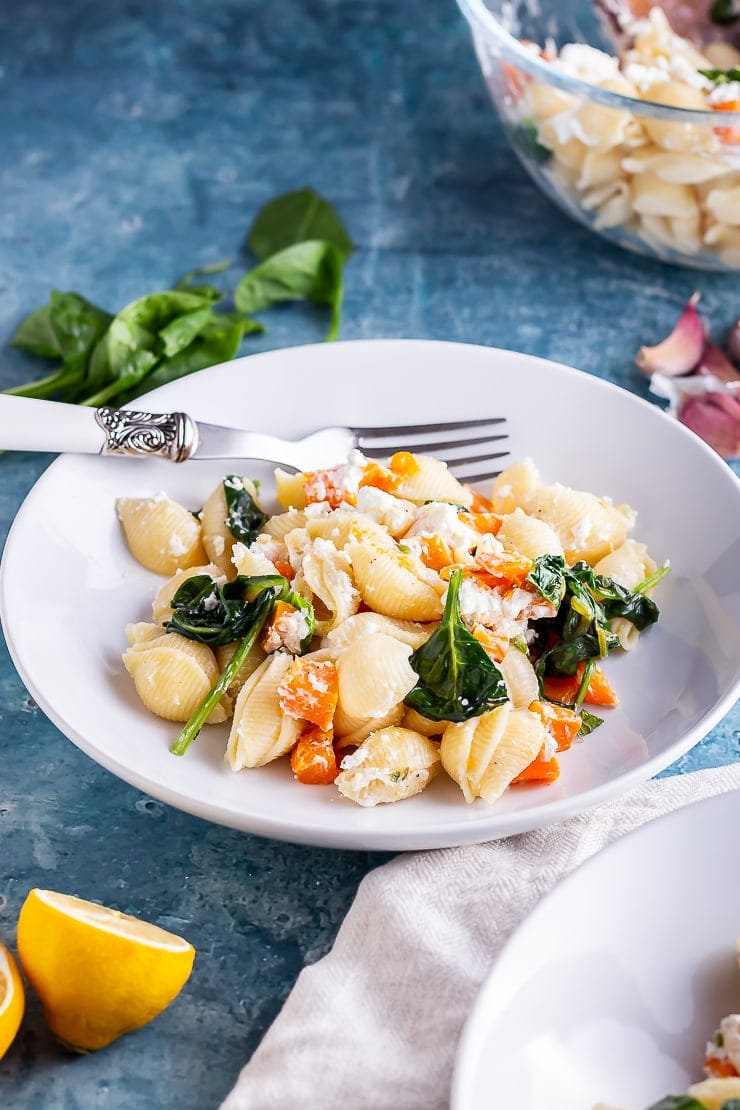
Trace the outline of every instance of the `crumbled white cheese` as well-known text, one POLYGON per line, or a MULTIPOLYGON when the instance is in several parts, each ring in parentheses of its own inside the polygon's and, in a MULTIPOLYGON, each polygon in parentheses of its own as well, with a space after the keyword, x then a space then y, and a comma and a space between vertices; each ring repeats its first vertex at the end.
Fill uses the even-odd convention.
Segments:
POLYGON ((403 538, 404 544, 408 544, 409 539, 417 537, 421 538, 435 536, 446 542, 450 548, 455 562, 469 563, 471 550, 476 547, 481 537, 477 530, 461 521, 459 510, 453 505, 443 502, 433 502, 419 509, 414 522, 403 538))
POLYGON ((402 535, 413 521, 417 508, 412 502, 396 497, 385 491, 369 486, 358 489, 356 509, 386 528, 395 537, 402 535))
POLYGON ((709 95, 708 100, 710 105, 722 104, 732 102, 740 102, 740 82, 735 81, 715 86, 709 95))
POLYGON ((571 43, 566 45, 561 49, 557 62, 558 68, 570 75, 593 84, 599 84, 617 75, 619 71, 619 63, 618 59, 584 43, 571 43))

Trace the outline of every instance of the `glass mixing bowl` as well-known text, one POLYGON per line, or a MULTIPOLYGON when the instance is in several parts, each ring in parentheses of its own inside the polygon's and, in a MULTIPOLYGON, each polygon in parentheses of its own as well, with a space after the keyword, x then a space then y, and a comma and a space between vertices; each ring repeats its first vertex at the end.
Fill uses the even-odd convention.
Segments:
MULTIPOLYGON (((686 81, 664 73, 646 90, 628 79, 614 56, 614 50, 589 0, 558 0, 557 7, 534 0, 457 0, 470 25, 483 76, 512 147, 543 192, 578 221, 618 245, 664 261, 723 271, 740 271, 740 110, 738 85, 727 85, 723 109, 687 106, 708 103, 707 83, 702 91, 696 87, 696 62, 687 44, 686 81), (567 44, 585 44, 605 53, 596 56, 594 51, 567 44)), ((651 12, 647 35, 671 35, 662 12, 651 12)), ((733 59, 731 47, 706 48, 714 61, 733 59)), ((648 67, 637 76, 652 81, 648 67)))

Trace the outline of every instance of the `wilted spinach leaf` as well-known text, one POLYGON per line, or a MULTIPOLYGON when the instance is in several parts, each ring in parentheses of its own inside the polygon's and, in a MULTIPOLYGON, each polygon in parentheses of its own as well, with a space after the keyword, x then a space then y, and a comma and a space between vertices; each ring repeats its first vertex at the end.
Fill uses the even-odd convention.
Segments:
POLYGON ((176 632, 189 639, 214 647, 232 643, 243 638, 248 632, 254 621, 258 601, 269 591, 273 600, 279 592, 288 588, 288 580, 281 578, 260 589, 256 596, 250 597, 250 586, 252 582, 249 576, 238 575, 235 579, 220 586, 207 574, 190 576, 177 590, 172 600, 173 617, 163 626, 169 631, 176 632))
POLYGON ((405 698, 405 704, 431 720, 464 721, 481 714, 506 701, 508 697, 506 685, 502 673, 489 657, 482 646, 465 627, 460 614, 459 595, 463 577, 462 569, 452 571, 450 578, 444 613, 440 625, 430 638, 415 651, 410 658, 411 666, 419 676, 419 682, 405 698))
POLYGON ((556 555, 545 555, 536 557, 532 571, 528 574, 527 579, 547 601, 554 605, 556 609, 560 607, 566 593, 566 581, 565 574, 567 566, 563 557, 556 555))
POLYGON ((584 736, 591 733, 603 723, 603 719, 582 708, 580 711, 581 723, 578 734, 580 736, 584 736))
POLYGON ((226 525, 234 538, 248 545, 254 541, 269 517, 257 504, 242 479, 237 475, 229 475, 222 481, 227 508, 226 525))
POLYGON ((256 594, 248 604, 250 617, 249 623, 245 623, 245 633, 240 643, 215 684, 201 702, 184 726, 170 750, 174 755, 184 755, 188 747, 198 735, 211 712, 232 683, 273 609, 277 591, 275 587, 266 587, 256 594))

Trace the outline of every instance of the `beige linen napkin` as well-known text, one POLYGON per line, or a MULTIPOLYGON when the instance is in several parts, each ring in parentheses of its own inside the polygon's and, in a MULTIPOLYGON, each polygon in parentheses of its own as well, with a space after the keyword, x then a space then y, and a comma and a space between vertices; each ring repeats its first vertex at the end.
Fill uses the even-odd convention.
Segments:
POLYGON ((623 797, 559 824, 514 837, 473 846, 402 855, 365 876, 328 956, 302 971, 284 1006, 222 1106, 226 1110, 440 1110, 447 1107, 457 1041, 480 987, 504 942, 545 893, 560 879, 608 843, 652 818, 699 799, 740 787, 740 764, 648 782, 623 797))

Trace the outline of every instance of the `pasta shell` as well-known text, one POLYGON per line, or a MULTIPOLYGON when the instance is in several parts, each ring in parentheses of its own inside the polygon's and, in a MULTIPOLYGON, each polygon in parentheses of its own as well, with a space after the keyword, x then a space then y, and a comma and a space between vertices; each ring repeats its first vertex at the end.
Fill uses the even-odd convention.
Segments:
POLYGON ((444 721, 434 721, 424 717, 414 709, 406 709, 403 715, 403 727, 419 733, 428 737, 440 738, 443 733, 450 722, 444 721))
POLYGON ((513 513, 504 515, 497 538, 507 550, 513 550, 533 560, 539 556, 546 554, 564 555, 563 547, 558 535, 552 527, 543 520, 528 515, 518 508, 513 513))
POLYGON ((302 473, 290 474, 277 467, 275 471, 276 491, 277 499, 280 505, 287 510, 294 509, 300 510, 305 508, 307 502, 304 487, 304 478, 302 473))
POLYGON ((740 1078, 728 1077, 726 1078, 710 1078, 689 1087, 687 1094, 697 1100, 707 1110, 720 1110, 725 1103, 734 1099, 740 1099, 740 1078))
POLYGON ((282 653, 275 653, 264 660, 248 678, 240 690, 234 709, 234 717, 227 744, 226 758, 233 771, 261 766, 287 753, 292 748, 304 726, 303 722, 282 714, 279 703, 278 688, 292 662, 292 657, 282 653))
POLYGON ((375 717, 361 718, 351 718, 338 706, 334 718, 334 732, 335 744, 336 748, 354 747, 359 746, 371 733, 391 725, 397 725, 401 723, 404 716, 404 707, 403 702, 393 706, 386 715, 381 718, 375 717))
POLYGON ((498 665, 504 676, 510 700, 514 708, 526 708, 539 697, 539 687, 536 675, 532 664, 527 656, 515 647, 510 647, 498 665))
POLYGON ((440 460, 429 456, 414 455, 419 470, 404 478, 397 488, 398 496, 421 506, 428 500, 446 501, 467 506, 471 505, 473 498, 472 491, 461 484, 448 469, 447 464, 440 460))
MULTIPOLYGON (((246 681, 257 669, 265 659, 266 655, 260 644, 256 641, 253 645, 227 689, 229 696, 235 699, 246 681)), ((238 641, 233 643, 216 647, 215 654, 220 673, 222 673, 232 658, 239 645, 238 641)))
POLYGON ((506 468, 495 480, 492 493, 493 512, 500 514, 512 514, 517 507, 526 510, 540 483, 539 473, 532 459, 527 457, 506 468))
POLYGON ((340 625, 328 633, 322 642, 322 646, 335 653, 340 653, 358 639, 373 633, 382 633, 409 645, 414 650, 427 640, 437 626, 418 622, 397 620, 371 611, 363 611, 349 617, 340 625))
POLYGON ((418 682, 418 676, 409 663, 412 647, 382 633, 371 633, 356 640, 338 656, 337 664, 339 703, 348 716, 360 719, 385 716, 395 705, 399 704, 418 682))
POLYGON ((116 504, 117 511, 130 552, 139 563, 158 574, 171 575, 179 569, 184 569, 206 561, 201 538, 201 525, 187 509, 162 494, 148 498, 119 498, 116 504))
POLYGON ((427 738, 410 730, 395 725, 373 732, 357 750, 344 758, 335 783, 341 794, 360 805, 367 807, 403 800, 421 792, 440 769, 439 747, 427 738))
MULTIPOLYGON (((217 680, 219 673, 214 654, 208 646, 189 640, 174 633, 168 633, 150 641, 141 641, 127 651, 122 658, 125 667, 134 680, 137 694, 148 710, 158 716, 171 721, 186 722, 217 680)), ((208 723, 220 723, 227 719, 231 706, 230 698, 223 698, 208 717, 208 723)))
POLYGON ((511 709, 510 704, 506 703, 482 715, 463 722, 448 725, 443 734, 440 746, 440 757, 444 768, 448 774, 460 787, 467 803, 471 803, 480 793, 480 783, 488 768, 495 749, 504 733, 511 709))
POLYGON ((503 736, 495 749, 491 760, 476 788, 481 797, 489 804, 497 800, 514 779, 537 757, 547 738, 546 730, 539 717, 525 709, 516 709, 511 711, 503 736))
POLYGON ((393 542, 377 525, 356 528, 346 547, 352 566, 355 583, 363 599, 370 608, 383 615, 398 619, 424 622, 440 619, 443 607, 439 595, 431 585, 421 579, 414 571, 412 557, 401 555, 393 542))

